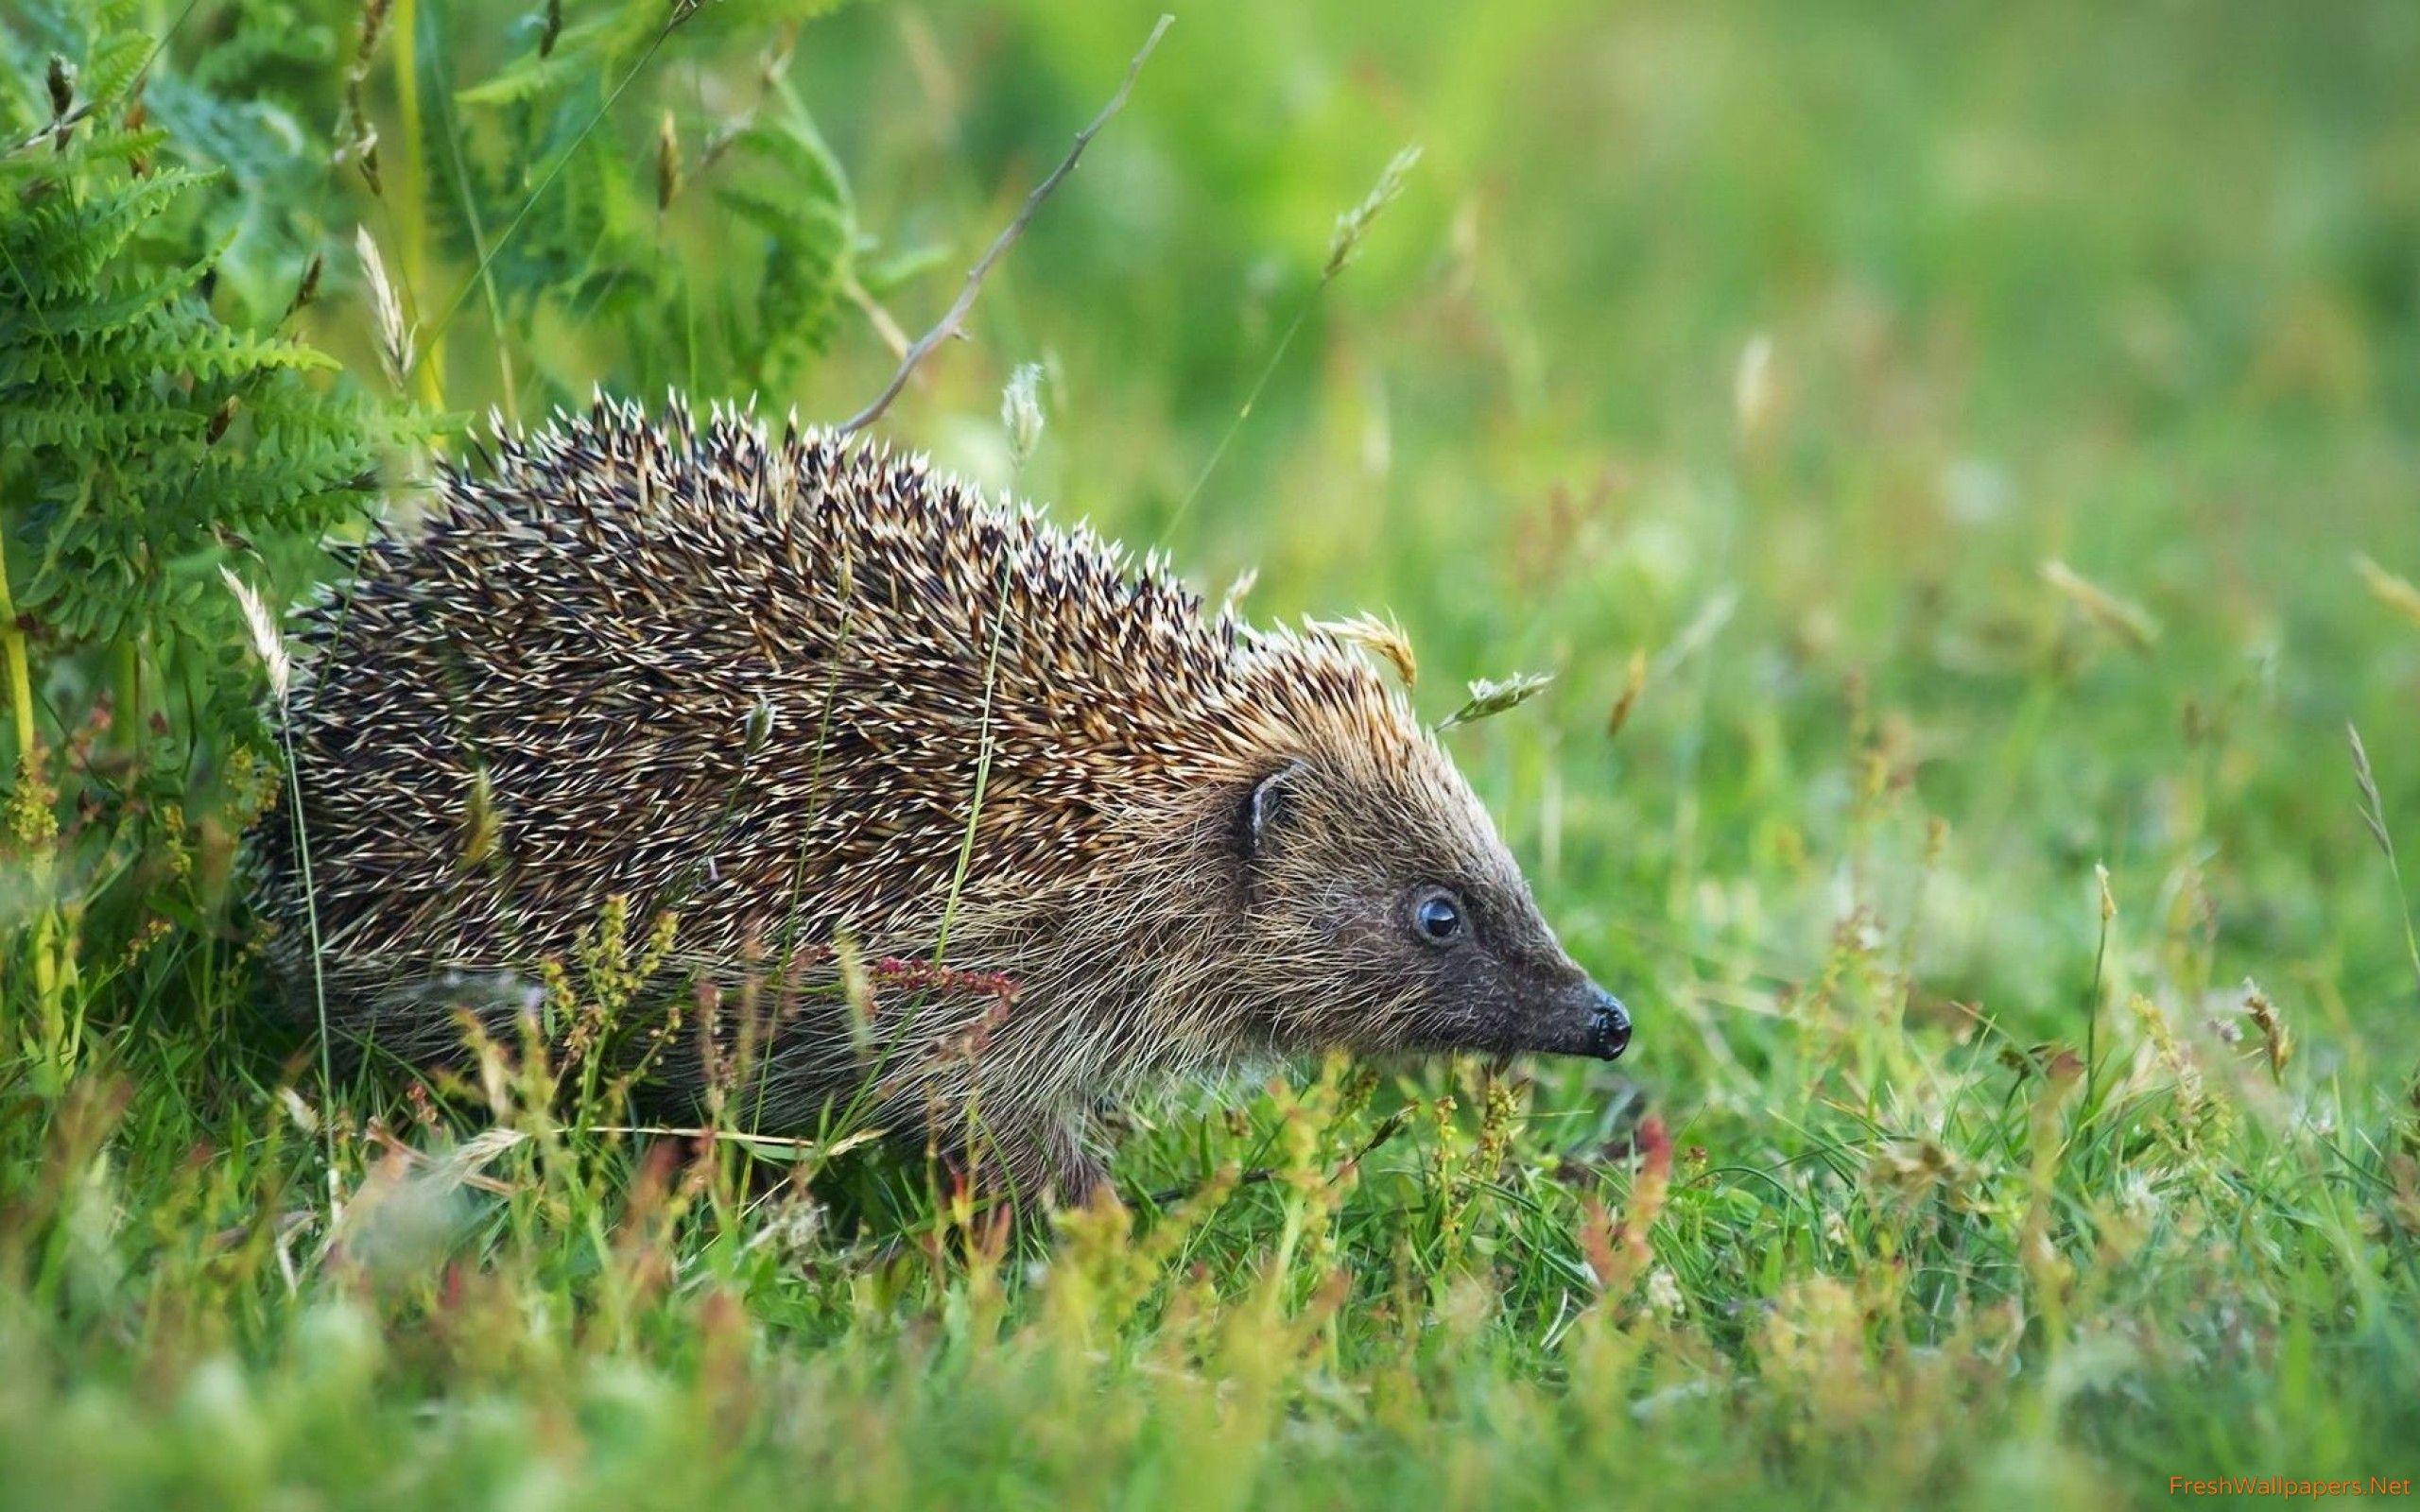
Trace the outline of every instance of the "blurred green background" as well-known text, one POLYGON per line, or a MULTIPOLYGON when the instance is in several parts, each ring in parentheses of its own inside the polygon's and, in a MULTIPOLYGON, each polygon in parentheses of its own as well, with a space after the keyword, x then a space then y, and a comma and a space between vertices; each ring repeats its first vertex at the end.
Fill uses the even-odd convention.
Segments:
MULTIPOLYGON (((1841 852, 1860 720, 1887 729, 1888 761, 1953 828, 1927 985, 2020 1015, 2066 1009, 2091 951, 2090 866, 2108 861, 2132 908, 2211 912, 2221 984, 2256 969, 2352 1017, 2411 1023, 2392 897, 2332 881, 2374 859, 2354 814, 2346 719, 2386 750, 2420 727, 2420 641, 2357 576, 2353 554, 2420 573, 2420 346, 2419 15, 2402 7, 1724 5, 1236 6, 1179 16, 1131 105, 983 295, 968 344, 941 352, 886 428, 955 468, 1006 480, 992 399, 1012 363, 1046 362, 1052 437, 1022 488, 1138 545, 1163 545, 1211 592, 1257 564, 1259 614, 1392 611, 1422 652, 1424 708, 1449 711, 1468 677, 1552 671, 1552 691, 1462 750, 1574 934, 1651 1005, 1688 1001, 1693 971, 1806 967, 1836 919, 1830 868, 1772 863, 1841 852), (1313 299, 1332 225, 1407 143, 1425 155, 1351 266, 1313 299), (2042 576, 2052 559, 2149 611, 2158 639, 2139 649, 2102 631, 2042 576), (1620 740, 1603 734, 1636 649, 1652 673, 1620 740), (1311 314, 1247 421, 1236 413, 1304 301, 1311 314), (1188 507, 1183 502, 1231 426, 1234 443, 1188 507)), ((884 302, 921 331, 968 259, 1107 91, 1152 19, 1150 6, 845 9, 804 34, 791 77, 857 189, 859 221, 890 247, 945 249, 941 266, 884 302)), ((833 419, 873 392, 889 360, 863 320, 840 314, 826 360, 761 398, 833 419)), ((595 369, 642 390, 685 379, 676 361, 549 357, 555 386, 576 393, 595 369)), ((710 135, 722 106, 674 60, 658 85, 686 141, 710 135)), ((2380 781, 2410 815, 2420 760, 2385 757, 2380 781)), ((708 212, 683 231, 696 267, 727 245, 708 212)), ((456 353, 465 396, 493 388, 475 359, 456 353)), ((624 151, 647 151, 645 110, 627 112, 624 151)))

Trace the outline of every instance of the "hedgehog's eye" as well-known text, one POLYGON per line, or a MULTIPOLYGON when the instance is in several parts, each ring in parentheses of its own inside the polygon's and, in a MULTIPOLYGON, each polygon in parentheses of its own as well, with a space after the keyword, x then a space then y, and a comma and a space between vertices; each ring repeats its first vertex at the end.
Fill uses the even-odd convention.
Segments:
POLYGON ((1461 899, 1451 889, 1434 887, 1421 890, 1413 899, 1411 919, 1414 931, 1425 943, 1439 947, 1451 946, 1463 936, 1467 929, 1466 912, 1461 899))

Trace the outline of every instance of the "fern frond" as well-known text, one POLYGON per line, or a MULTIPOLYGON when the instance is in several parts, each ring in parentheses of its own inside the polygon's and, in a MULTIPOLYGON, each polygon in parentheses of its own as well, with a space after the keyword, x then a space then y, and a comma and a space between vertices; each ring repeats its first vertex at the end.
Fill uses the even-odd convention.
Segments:
MULTIPOLYGON (((0 222, 0 247, 7 248, 26 298, 37 302, 49 296, 88 286, 124 249, 143 224, 162 214, 186 190, 212 180, 216 174, 168 167, 81 198, 62 193, 42 197, 12 220, 0 222)), ((0 281, 9 278, 5 265, 0 265, 0 281)))
POLYGON ((208 417, 171 410, 129 411, 95 408, 78 395, 63 395, 51 402, 0 399, 0 436, 6 436, 8 449, 100 450, 149 443, 179 433, 200 435, 208 417))
MULTIPOLYGON (((70 129, 43 135, 35 150, 0 155, 0 465, 11 491, 0 526, 24 579, 16 605, 40 623, 45 655, 74 661, 105 643, 188 668, 210 664, 227 643, 229 607, 216 570, 234 548, 286 565, 316 558, 319 537, 354 513, 387 453, 426 435, 426 424, 389 411, 327 375, 339 367, 328 354, 241 317, 283 310, 300 266, 291 224, 256 189, 282 177, 324 173, 323 160, 292 151, 301 129, 275 100, 237 95, 230 80, 318 43, 277 31, 293 9, 282 0, 229 0, 222 20, 237 43, 202 70, 218 90, 164 69, 146 87, 153 126, 130 128, 111 96, 130 87, 153 49, 123 0, 83 0, 67 20, 46 0, 26 0, 34 14, 0 19, 0 118, 48 120, 48 98, 26 98, 18 49, 80 60, 79 96, 96 107, 70 129), (211 167, 178 163, 199 142, 211 167), (209 274, 239 264, 213 292, 209 274)), ((212 730, 243 728, 251 717, 244 682, 214 687, 197 716, 212 730)))
POLYGON ((145 316, 189 295, 209 272, 208 261, 129 274, 121 286, 81 298, 49 302, 23 314, 0 315, 0 385, 16 380, 9 368, 10 347, 21 341, 89 340, 122 334, 145 316))

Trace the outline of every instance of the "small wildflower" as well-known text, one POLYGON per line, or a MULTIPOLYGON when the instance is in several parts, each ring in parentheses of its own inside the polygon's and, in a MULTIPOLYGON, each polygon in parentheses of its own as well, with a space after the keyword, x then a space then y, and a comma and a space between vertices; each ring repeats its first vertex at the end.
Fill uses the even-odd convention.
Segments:
POLYGON ((24 855, 44 851, 58 836, 57 788, 49 778, 46 751, 38 744, 19 764, 16 780, 7 796, 6 808, 0 808, 0 833, 9 843, 9 849, 24 855))
POLYGON ((2120 1176, 2118 1194, 2119 1209, 2128 1216, 2139 1220, 2148 1219, 2155 1213, 2159 1205, 2157 1195, 2147 1174, 2137 1169, 2128 1169, 2120 1176))
POLYGON ((182 803, 166 802, 159 809, 159 857, 172 880, 184 881, 192 875, 194 861, 190 828, 182 803))
POLYGON ((1519 1117, 1518 1103, 1511 1086, 1501 1077, 1490 1077, 1482 1101, 1479 1135, 1474 1158, 1475 1166, 1484 1178, 1493 1179, 1499 1174, 1510 1151, 1519 1117))
POLYGON ((1685 1302, 1675 1276, 1668 1267, 1659 1264, 1650 1271, 1645 1282, 1644 1302, 1647 1309, 1653 1315, 1668 1322, 1679 1319, 1686 1311, 1685 1302))
POLYGON ((774 1208, 770 1217, 747 1243, 744 1249, 769 1248, 784 1264, 795 1266, 811 1258, 818 1248, 824 1229, 823 1208, 805 1193, 800 1190, 774 1208))
POLYGON ((1985 1195, 1979 1169, 1971 1161, 1933 1139, 1895 1139, 1877 1151, 1869 1167, 1869 1177, 1878 1186, 1893 1191, 1901 1199, 1913 1204, 1937 1196, 1953 1211, 1975 1212, 1982 1210, 1985 1195))
POLYGON ((121 970, 130 968, 138 964, 147 953, 171 932, 171 926, 167 919, 156 914, 147 918, 136 930, 130 938, 120 961, 121 970))
POLYGON ((2152 1042, 2158 1060, 2175 1079, 2177 1102, 2190 1119, 2198 1118, 2206 1106, 2200 1069, 2189 1059, 2164 1013, 2153 1000, 2138 992, 2130 999, 2129 1007, 2152 1042))

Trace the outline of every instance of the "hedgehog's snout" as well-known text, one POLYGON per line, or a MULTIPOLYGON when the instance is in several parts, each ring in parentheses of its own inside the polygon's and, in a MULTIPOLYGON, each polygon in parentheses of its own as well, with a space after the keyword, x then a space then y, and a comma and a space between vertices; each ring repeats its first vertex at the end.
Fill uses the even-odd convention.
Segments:
POLYGON ((1618 1058, 1629 1045, 1632 1032, 1632 1022, 1625 1005, 1611 993, 1592 983, 1589 988, 1596 1001, 1589 1017, 1589 1054, 1609 1061, 1618 1058))
POLYGON ((1535 1004, 1519 1048, 1535 1053, 1588 1057, 1610 1061, 1621 1057, 1631 1041, 1633 1025, 1629 1011, 1617 998, 1579 971, 1571 969, 1565 980, 1535 1004))

